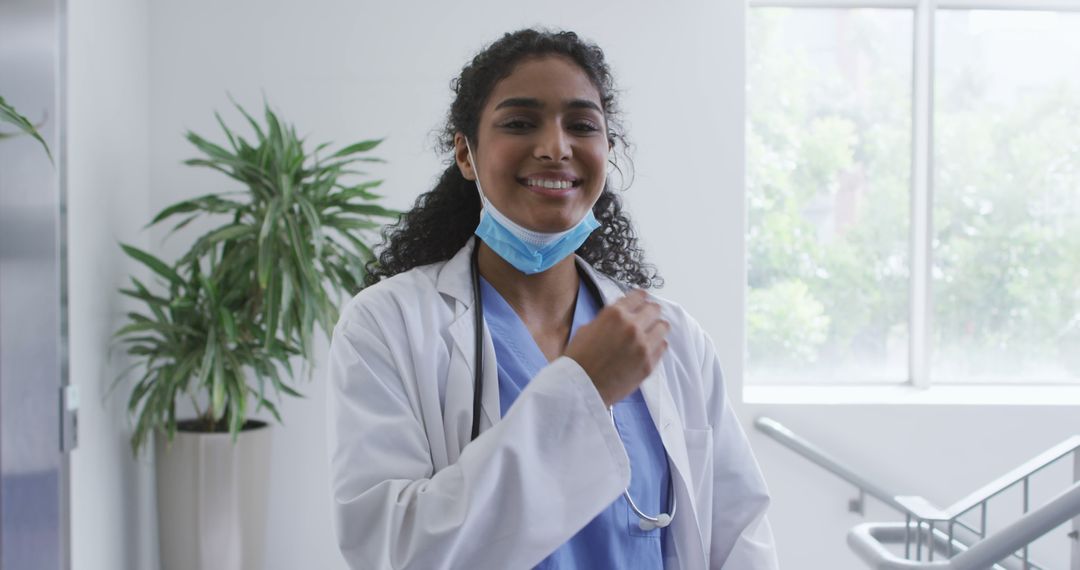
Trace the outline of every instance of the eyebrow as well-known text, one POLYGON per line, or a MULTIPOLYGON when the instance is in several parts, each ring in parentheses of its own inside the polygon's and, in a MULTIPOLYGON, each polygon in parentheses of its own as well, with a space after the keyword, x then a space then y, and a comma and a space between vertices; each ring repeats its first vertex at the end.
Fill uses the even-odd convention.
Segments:
MULTIPOLYGON (((546 105, 537 98, 515 97, 506 99, 497 104, 495 110, 512 107, 517 108, 541 109, 546 105)), ((604 112, 595 102, 584 99, 572 99, 563 103, 567 107, 577 109, 590 109, 602 113, 604 112)))

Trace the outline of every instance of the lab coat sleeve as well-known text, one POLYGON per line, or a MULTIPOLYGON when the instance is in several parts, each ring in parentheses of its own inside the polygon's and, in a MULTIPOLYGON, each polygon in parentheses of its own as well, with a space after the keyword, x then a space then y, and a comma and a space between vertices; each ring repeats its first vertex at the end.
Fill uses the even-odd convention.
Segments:
POLYGON ((601 399, 582 367, 567 357, 556 359, 533 379, 504 417, 465 447, 456 462, 435 472, 425 423, 439 420, 422 415, 406 384, 416 380, 408 374, 417 364, 404 361, 407 350, 392 350, 379 323, 341 321, 333 334, 329 357, 328 423, 334 522, 340 548, 351 569, 391 569, 530 568, 550 554, 616 498, 629 481, 629 462, 601 399))
POLYGON ((704 354, 702 377, 706 383, 707 402, 714 432, 713 442, 714 480, 712 511, 713 515, 710 560, 710 568, 726 570, 776 570, 778 566, 772 532, 766 515, 769 499, 767 488, 746 436, 725 393, 722 371, 711 338, 702 330, 701 348, 704 354))

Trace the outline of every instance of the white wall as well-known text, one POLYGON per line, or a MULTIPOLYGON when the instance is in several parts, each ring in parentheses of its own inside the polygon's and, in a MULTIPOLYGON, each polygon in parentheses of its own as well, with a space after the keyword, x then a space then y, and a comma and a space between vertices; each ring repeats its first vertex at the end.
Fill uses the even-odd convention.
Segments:
POLYGON ((146 3, 141 0, 69 0, 68 5, 67 93, 68 155, 68 239, 70 354, 70 381, 82 391, 78 427, 79 445, 71 456, 71 551, 74 570, 144 569, 157 567, 156 524, 153 507, 152 471, 148 459, 135 460, 128 448, 127 387, 119 386, 110 398, 105 390, 123 367, 122 357, 107 358, 111 335, 120 325, 125 305, 116 291, 137 268, 121 253, 118 240, 146 247, 146 236, 138 230, 147 221, 149 168, 148 140, 148 23, 146 3))
MULTIPOLYGON (((604 47, 621 86, 629 134, 636 143, 637 180, 626 197, 650 256, 668 281, 663 294, 684 304, 709 329, 727 366, 730 394, 739 397, 742 375, 743 233, 744 8, 740 2, 673 1, 576 2, 561 0, 540 4, 512 2, 415 3, 263 0, 150 2, 147 61, 139 11, 115 0, 111 6, 131 25, 99 24, 120 33, 108 41, 132 48, 107 63, 132 81, 129 105, 146 110, 138 95, 149 86, 148 193, 131 197, 154 211, 181 198, 229 187, 221 175, 181 166, 180 161, 195 155, 181 136, 186 128, 218 138, 211 111, 220 109, 229 123, 237 123, 225 93, 256 111, 263 95, 315 142, 330 140, 343 143, 375 136, 389 137, 377 154, 392 161, 378 170, 390 206, 404 208, 429 186, 441 163, 431 149, 431 132, 439 126, 449 102, 448 83, 471 54, 506 30, 536 24, 572 28, 604 47), (148 82, 134 81, 145 65, 150 69, 148 82)), ((906 406, 739 405, 745 421, 767 411, 886 483, 947 503, 1077 428, 1075 411, 1067 408, 906 406)), ((323 419, 324 387, 318 370, 305 399, 284 402, 285 427, 275 429, 267 569, 342 568, 330 527, 323 419)), ((752 439, 776 499, 772 518, 785 568, 859 568, 843 541, 846 530, 860 520, 845 512, 848 488, 753 432, 752 439)), ((122 529, 82 524, 75 528, 103 543, 101 550, 123 550, 122 529)), ((84 268, 83 279, 99 284, 89 292, 103 303, 121 268, 116 257, 101 277, 84 268)), ((136 488, 123 496, 137 504, 128 511, 145 512, 147 496, 136 488)), ((84 564, 83 568, 142 568, 130 555, 122 565, 84 564)), ((115 461, 118 432, 101 432, 115 461)), ((178 250, 183 237, 166 241, 165 252, 178 250)), ((142 537, 138 551, 152 551, 151 539, 142 537)), ((73 105, 89 105, 96 95, 78 101, 72 90, 73 105)), ((138 162, 126 182, 137 186, 138 162)), ((113 214, 97 203, 102 219, 113 214)), ((84 356, 96 371, 103 365, 84 356)), ((108 249, 99 237, 96 252, 108 249)))

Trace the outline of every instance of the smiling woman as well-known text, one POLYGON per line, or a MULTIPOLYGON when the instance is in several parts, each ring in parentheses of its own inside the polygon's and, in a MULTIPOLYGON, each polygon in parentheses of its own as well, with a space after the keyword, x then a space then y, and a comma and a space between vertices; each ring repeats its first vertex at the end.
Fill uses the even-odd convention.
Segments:
MULTIPOLYGON (((434 189, 419 196, 415 204, 388 233, 386 246, 367 274, 368 285, 418 266, 450 259, 473 234, 479 222, 481 202, 474 183, 465 178, 457 163, 459 150, 458 135, 482 145, 477 136, 481 126, 481 113, 489 102, 496 84, 509 75, 517 63, 543 55, 560 57, 572 62, 589 80, 602 110, 602 125, 609 150, 604 149, 611 168, 623 168, 615 158, 627 147, 614 94, 614 82, 600 48, 578 40, 574 35, 544 34, 529 30, 508 36, 477 55, 452 83, 455 97, 442 130, 438 150, 447 154, 448 163, 434 189)), ((620 197, 605 183, 604 189, 591 208, 600 224, 576 253, 601 271, 625 283, 640 287, 659 287, 663 284, 654 267, 646 263, 631 222, 624 214, 620 197)))
POLYGON ((570 229, 584 218, 603 190, 606 177, 606 157, 613 143, 606 137, 605 119, 598 90, 581 68, 564 56, 552 55, 532 58, 519 64, 512 75, 496 84, 482 112, 475 141, 477 165, 468 159, 464 133, 455 135, 455 159, 467 181, 486 180, 485 197, 497 210, 537 231, 556 232, 570 229), (522 186, 530 192, 520 192, 522 186))
POLYGON ((329 441, 336 528, 342 553, 353 568, 732 569, 763 570, 777 567, 765 511, 769 497, 745 437, 726 397, 718 361, 709 336, 677 305, 630 288, 659 286, 655 270, 644 262, 631 225, 607 181, 609 155, 624 140, 617 119, 612 80, 600 49, 571 34, 525 30, 506 35, 476 56, 454 83, 455 96, 441 146, 453 158, 436 185, 386 234, 387 242, 364 290, 344 308, 330 347, 329 441))

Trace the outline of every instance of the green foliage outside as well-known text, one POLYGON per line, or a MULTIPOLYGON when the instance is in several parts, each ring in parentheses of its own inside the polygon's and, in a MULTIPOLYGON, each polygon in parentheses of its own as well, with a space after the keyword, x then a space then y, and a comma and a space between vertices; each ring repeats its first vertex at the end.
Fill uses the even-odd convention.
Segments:
POLYGON ((865 90, 880 97, 859 96, 846 86, 839 69, 823 74, 802 51, 786 49, 776 38, 786 32, 780 12, 753 10, 749 28, 751 52, 749 74, 747 146, 748 224, 748 347, 751 372, 814 374, 804 380, 827 380, 831 369, 868 357, 882 359, 891 338, 906 338, 908 279, 908 194, 910 163, 894 151, 910 146, 910 102, 889 95, 901 88, 904 77, 890 69, 869 70, 865 90), (819 218, 831 212, 835 219, 824 224, 835 228, 823 234, 819 218), (838 218, 847 206, 848 220, 838 218))
MULTIPOLYGON (((841 378, 853 371, 901 381, 907 378, 905 357, 908 337, 911 114, 910 68, 883 63, 881 34, 872 21, 846 26, 849 52, 833 61, 784 43, 794 29, 788 9, 752 9, 749 22, 747 157, 748 215, 748 359, 751 378, 783 377, 790 382, 865 381, 868 377, 841 378)), ((935 178, 933 211, 931 349, 934 380, 981 378, 1006 380, 1080 377, 1080 142, 1080 91, 1067 85, 1026 96, 1010 106, 989 103, 985 76, 939 74, 935 108, 935 178)))
POLYGON ((1016 375, 1047 362, 1060 362, 1073 378, 1080 378, 1080 368, 1075 364, 1080 340, 1080 91, 1065 86, 995 116, 964 92, 972 87, 962 84, 939 96, 938 177, 935 212, 934 302, 935 340, 945 359, 966 362, 971 374, 1016 375))

